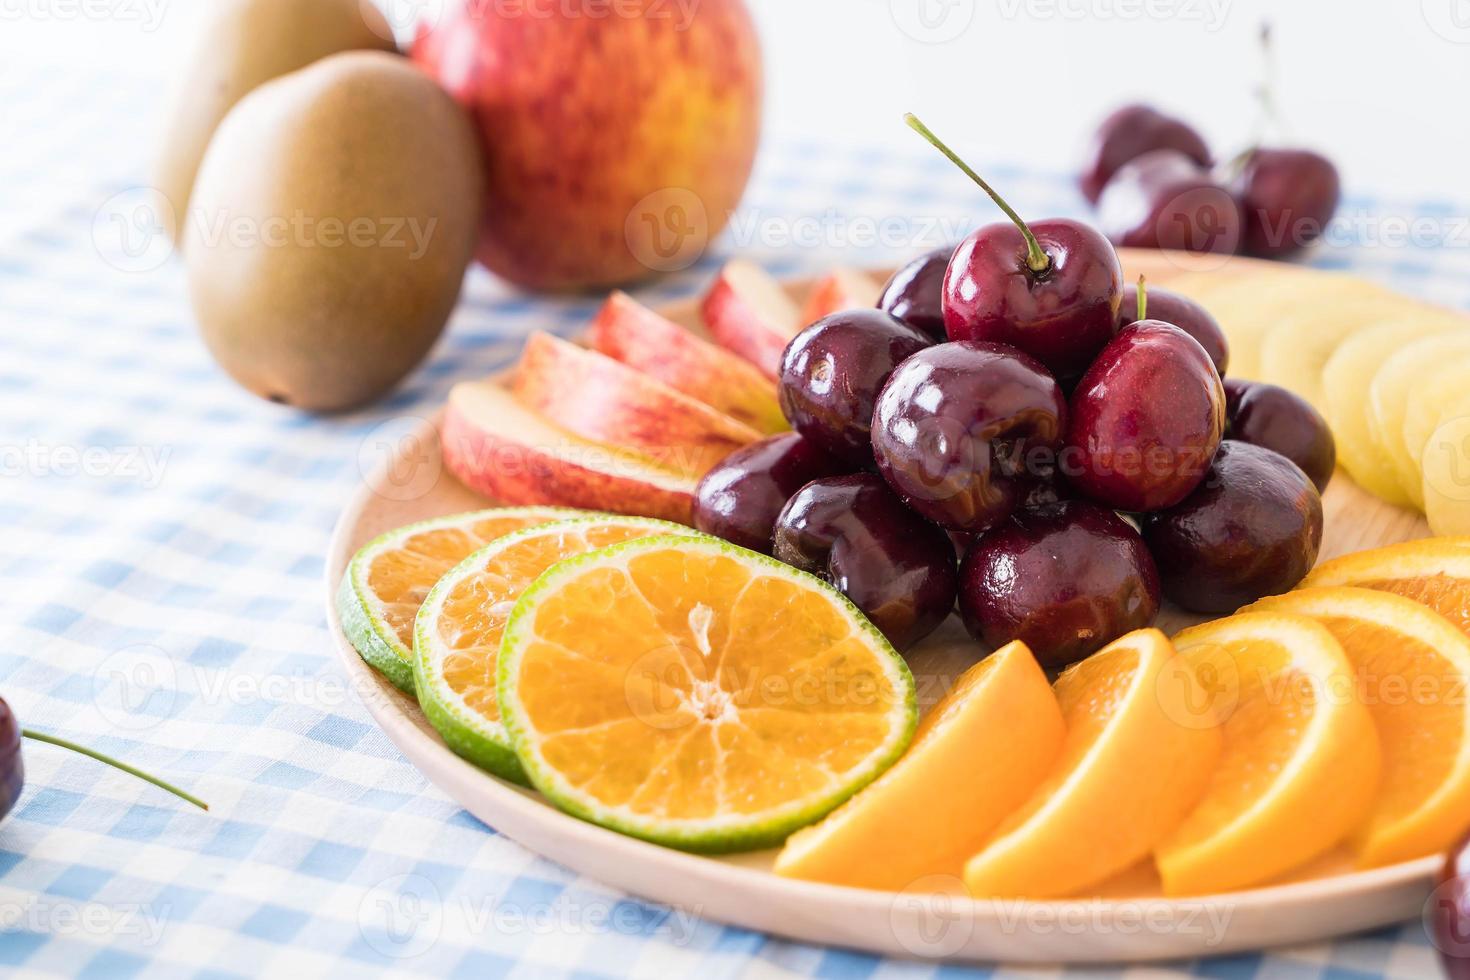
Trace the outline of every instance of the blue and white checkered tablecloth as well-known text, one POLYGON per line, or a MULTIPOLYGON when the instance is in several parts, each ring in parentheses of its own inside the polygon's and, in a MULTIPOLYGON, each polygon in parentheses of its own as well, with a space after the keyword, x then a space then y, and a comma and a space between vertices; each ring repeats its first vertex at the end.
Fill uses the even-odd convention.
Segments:
MULTIPOLYGON (((115 196, 143 182, 154 89, 136 81, 4 71, 0 80, 0 502, 0 690, 27 725, 67 734, 179 782, 212 803, 204 815, 135 780, 48 746, 27 745, 28 789, 0 830, 0 976, 344 976, 931 977, 971 972, 804 946, 655 909, 534 856, 464 813, 402 758, 349 689, 324 626, 323 556, 336 514, 374 459, 368 435, 380 426, 434 411, 452 383, 506 366, 531 328, 573 333, 595 307, 595 299, 532 299, 510 294, 476 271, 444 342, 400 391, 372 409, 338 418, 310 418, 245 395, 215 367, 195 335, 177 263, 157 264, 147 249, 124 251, 115 196)), ((696 291, 725 254, 738 248, 784 273, 887 261, 935 244, 958 224, 993 218, 973 190, 890 119, 873 123, 896 134, 883 146, 858 154, 771 140, 737 225, 699 265, 646 292, 650 302, 696 291)), ((1319 252, 1316 263, 1350 269, 1446 303, 1470 307, 1468 236, 1453 204, 1351 198, 1341 246, 1319 252)), ((1221 978, 1432 977, 1435 957, 1415 923, 1331 944, 1129 971, 1135 977, 1188 973, 1221 978)), ((1059 161, 1050 173, 992 167, 1023 212, 1084 213, 1059 161)), ((1064 972, 999 969, 974 975, 1059 977, 1064 972)))

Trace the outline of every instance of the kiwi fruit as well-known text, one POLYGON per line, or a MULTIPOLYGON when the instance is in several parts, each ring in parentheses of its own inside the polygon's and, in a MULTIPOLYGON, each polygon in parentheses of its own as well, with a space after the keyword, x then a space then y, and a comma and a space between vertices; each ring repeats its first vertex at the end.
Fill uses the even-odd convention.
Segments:
POLYGON ((214 10, 179 89, 156 166, 155 185, 173 208, 173 215, 165 215, 166 228, 177 244, 181 238, 179 224, 185 214, 200 162, 220 121, 239 100, 263 83, 306 66, 328 55, 355 49, 395 50, 392 30, 383 15, 369 0, 210 0, 214 10))
POLYGON ((474 247, 483 187, 482 162, 475 134, 465 111, 427 75, 398 55, 360 51, 334 55, 256 88, 225 117, 208 149, 194 187, 183 247, 190 297, 205 343, 225 370, 248 389, 268 399, 314 411, 335 411, 360 405, 389 390, 422 360, 439 336, 457 300, 474 247))

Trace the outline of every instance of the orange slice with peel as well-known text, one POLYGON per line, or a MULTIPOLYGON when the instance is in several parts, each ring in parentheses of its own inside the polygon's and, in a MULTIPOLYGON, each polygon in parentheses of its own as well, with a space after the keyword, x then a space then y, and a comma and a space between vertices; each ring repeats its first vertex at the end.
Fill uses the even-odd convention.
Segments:
POLYGON ((964 865, 1003 818, 1025 801, 1051 766, 1064 738, 1064 721, 1045 674, 1026 645, 1016 640, 993 653, 960 676, 951 690, 924 718, 907 753, 885 774, 817 824, 791 836, 772 869, 783 876, 858 887, 902 891, 929 874, 959 877, 964 865))
POLYGON ((904 660, 848 600, 825 582, 768 558, 709 537, 667 536, 632 541, 561 562, 522 595, 506 628, 499 661, 498 700, 518 758, 537 789, 567 812, 617 831, 671 846, 709 853, 770 846, 825 815, 887 769, 908 744, 918 719, 913 681, 904 660))
POLYGON ((1224 749, 1202 802, 1154 853, 1166 895, 1201 895, 1237 889, 1267 881, 1329 851, 1357 828, 1368 814, 1379 785, 1381 765, 1378 736, 1367 708, 1356 698, 1353 667, 1339 643, 1326 628, 1307 616, 1253 611, 1189 628, 1173 638, 1177 650, 1189 663, 1221 719, 1224 749))
POLYGON ((1470 536, 1416 540, 1347 555, 1321 564, 1299 584, 1298 589, 1341 586, 1349 586, 1393 593, 1426 605, 1450 621, 1470 637, 1470 536))
POLYGON ((1362 866, 1382 866, 1445 851, 1463 834, 1470 807, 1470 639, 1430 608, 1404 597, 1369 589, 1336 587, 1307 589, 1265 599, 1247 608, 1312 616, 1333 632, 1355 667, 1358 691, 1377 727, 1383 754, 1383 782, 1367 820, 1352 840, 1362 866))
POLYGON ((1028 801, 1002 823, 988 843, 965 864, 964 881, 975 897, 1047 898, 1071 895, 1099 883, 1148 856, 1185 817, 1205 792, 1221 749, 1221 732, 1194 674, 1161 632, 1150 628, 1128 634, 1061 674, 1054 687, 1068 730, 1057 762, 1028 801))
POLYGON ((639 537, 673 533, 693 533, 677 524, 645 518, 594 514, 534 526, 499 538, 475 552, 444 574, 422 604, 415 626, 413 669, 416 690, 426 717, 454 752, 503 778, 526 782, 501 721, 496 696, 496 671, 503 630, 519 597, 543 572, 566 558, 639 537))
POLYGON ((533 506, 485 510, 456 514, 412 524, 381 535, 360 549, 351 561, 337 592, 337 609, 346 636, 363 659, 408 694, 414 691, 412 659, 413 624, 422 602, 442 575, 476 550, 507 533, 580 513, 564 508, 533 506))

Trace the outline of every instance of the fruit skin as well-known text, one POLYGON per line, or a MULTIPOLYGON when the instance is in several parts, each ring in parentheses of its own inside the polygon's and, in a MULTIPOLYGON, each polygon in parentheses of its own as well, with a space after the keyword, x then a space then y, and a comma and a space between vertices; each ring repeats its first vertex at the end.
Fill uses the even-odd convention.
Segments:
POLYGON ((1271 259, 1284 259, 1297 253, 1319 237, 1336 212, 1341 196, 1339 175, 1334 165, 1322 155, 1305 149, 1259 148, 1253 150, 1231 186, 1239 200, 1243 218, 1242 250, 1249 255, 1271 259))
POLYGON ((204 160, 192 195, 196 218, 186 230, 185 255, 191 301, 204 341, 221 366, 244 386, 263 397, 313 411, 334 411, 360 405, 390 390, 428 354, 456 303, 476 233, 469 206, 480 198, 481 178, 472 128, 457 105, 407 60, 377 51, 338 54, 254 89, 223 120, 204 160))
POLYGON ((1071 394, 1066 445, 1060 461, 1063 474, 1082 494, 1120 510, 1142 512, 1170 507, 1184 499, 1201 481, 1222 439, 1226 418, 1222 383, 1205 349, 1182 329, 1157 320, 1144 320, 1126 327, 1104 348, 1071 394))
POLYGON ((1320 492, 1325 491, 1336 466, 1336 448, 1332 432, 1325 418, 1307 402, 1287 389, 1263 383, 1228 379, 1223 383, 1226 396, 1227 437, 1275 451, 1288 458, 1306 473, 1320 492))
POLYGON ((744 360, 696 336, 693 332, 657 314, 621 291, 614 291, 593 319, 587 339, 595 350, 696 399, 761 432, 774 433, 788 429, 770 381, 744 360))
MULTIPOLYGON (((1158 287, 1148 286, 1146 290, 1146 311, 1149 319, 1160 320, 1179 327, 1200 343, 1214 364, 1219 375, 1225 378, 1229 361, 1229 344, 1224 332, 1213 315, 1200 304, 1181 294, 1158 287)), ((1137 311, 1138 286, 1131 284, 1124 287, 1118 318, 1118 330, 1138 321, 1137 311)))
POLYGON ((1321 498, 1311 480, 1289 459, 1268 449, 1231 439, 1223 442, 1201 487, 1174 508, 1144 515, 1141 531, 1158 567, 1165 595, 1179 606, 1200 613, 1229 613, 1262 597, 1284 593, 1299 583, 1315 563, 1322 539, 1323 517, 1321 498))
POLYGON ((934 250, 913 260, 896 272, 884 286, 877 305, 882 310, 939 341, 947 340, 943 308, 944 279, 956 246, 951 245, 934 250))
POLYGON ((760 438, 760 433, 709 406, 608 357, 539 331, 528 338, 512 381, 512 391, 523 404, 555 424, 582 438, 621 447, 642 455, 664 469, 698 478, 729 453, 760 438))
POLYGON ((469 488, 507 504, 548 504, 651 517, 692 524, 693 494, 697 480, 654 467, 617 447, 580 440, 551 426, 516 401, 507 390, 487 381, 457 384, 451 391, 440 433, 445 467, 469 488))
POLYGON ((1211 173, 1191 159, 1175 151, 1164 149, 1145 153, 1120 169, 1098 201, 1098 221, 1109 239, 1119 247, 1138 247, 1232 254, 1239 250, 1243 221, 1238 204, 1230 191, 1216 182, 1211 173))
POLYGON ((1438 883, 1429 912, 1433 943, 1438 951, 1447 980, 1470 980, 1470 836, 1449 853, 1438 876, 1438 883))
POLYGON ((776 519, 771 551, 777 559, 827 580, 852 601, 899 650, 904 650, 933 631, 954 608, 957 584, 956 560, 952 542, 946 533, 907 509, 879 477, 870 473, 813 480, 795 494, 776 519))
POLYGON ((830 456, 795 432, 770 437, 734 451, 702 478, 695 492, 694 525, 700 530, 750 550, 769 554, 775 521, 790 498, 811 480, 851 473, 851 467, 830 456))
POLYGON ((777 281, 761 268, 747 261, 737 259, 725 264, 701 302, 701 315, 708 331, 719 345, 754 365, 760 372, 773 379, 779 376, 783 354, 791 339, 804 327, 797 307, 777 281))
POLYGON ((566 290, 607 287, 650 276, 643 248, 676 256, 715 237, 746 188, 759 138, 763 81, 759 40, 742 0, 704 0, 685 12, 648 0, 624 2, 614 16, 589 16, 574 5, 552 5, 538 15, 516 5, 454 0, 413 44, 413 59, 469 109, 478 126, 489 188, 480 221, 479 260, 498 275, 527 288, 566 290), (670 199, 653 198, 648 227, 637 224, 643 199, 661 192, 670 199))
POLYGON ((952 256, 945 278, 943 305, 947 338, 954 341, 988 341, 1010 345, 1036 358, 1061 379, 1079 376, 1114 333, 1123 283, 1121 266, 1113 246, 1093 227, 1067 218, 1029 223, 1029 227, 1052 263, 1047 272, 1035 274, 1027 265, 1028 247, 1019 229, 1010 221, 984 226, 962 241, 952 256))
POLYGON ((1086 501, 1072 500, 1015 511, 1007 520, 982 536, 968 552, 960 570, 959 609, 966 627, 974 638, 993 648, 1018 639, 1031 648, 1044 667, 1059 668, 1082 659, 1126 633, 1152 625, 1160 607, 1160 584, 1155 564, 1137 531, 1111 510, 1086 501))
POLYGON ((533 523, 546 522, 573 516, 582 512, 545 506, 520 508, 496 508, 420 521, 385 533, 365 544, 352 558, 337 590, 335 603, 344 634, 362 658, 408 695, 414 692, 411 652, 392 631, 388 624, 374 616, 372 596, 366 579, 370 558, 384 546, 436 528, 456 528, 477 521, 496 518, 533 523))
POLYGON ((1202 167, 1210 165, 1211 155, 1204 141, 1194 129, 1179 119, 1167 115, 1148 105, 1130 104, 1119 108, 1107 116, 1099 126, 1087 153, 1079 179, 1080 188, 1089 202, 1095 204, 1114 175, 1123 166, 1144 153, 1155 150, 1165 149, 1177 151, 1202 167))
POLYGON ((905 661, 857 607, 822 580, 772 559, 702 535, 698 537, 655 537, 638 539, 573 558, 555 566, 534 583, 517 604, 506 627, 497 674, 497 699, 515 751, 534 787, 558 807, 578 817, 636 838, 699 853, 728 853, 778 845, 797 829, 816 822, 892 766, 910 744, 919 721, 914 679, 905 661), (586 566, 616 558, 630 563, 640 552, 674 547, 721 553, 761 567, 763 573, 824 592, 876 650, 875 661, 902 698, 893 713, 899 718, 883 754, 871 757, 866 767, 838 789, 767 822, 723 827, 665 828, 638 818, 629 818, 579 798, 547 763, 535 743, 515 686, 538 599, 586 566))
POLYGON ((203 157, 220 123, 240 99, 264 83, 307 66, 326 56, 358 48, 396 52, 392 29, 377 7, 355 0, 215 0, 208 25, 199 40, 178 90, 155 166, 154 184, 174 210, 160 217, 173 241, 181 243, 193 188, 203 157))
POLYGON ((778 391, 781 407, 792 428, 829 454, 860 468, 871 467, 873 456, 871 429, 877 395, 893 370, 912 355, 932 345, 930 336, 877 309, 847 310, 821 319, 801 331, 786 348, 781 364, 778 391))
POLYGON ((1002 520, 1041 483, 1050 482, 1051 469, 1065 432, 1067 407, 1059 385, 1037 360, 1002 344, 978 342, 950 342, 917 353, 893 372, 878 397, 873 416, 873 448, 880 472, 906 505, 930 520, 953 531, 980 532, 1002 520))
POLYGON ((20 726, 14 713, 6 701, 0 697, 0 822, 10 813, 18 801, 24 786, 24 770, 20 726))

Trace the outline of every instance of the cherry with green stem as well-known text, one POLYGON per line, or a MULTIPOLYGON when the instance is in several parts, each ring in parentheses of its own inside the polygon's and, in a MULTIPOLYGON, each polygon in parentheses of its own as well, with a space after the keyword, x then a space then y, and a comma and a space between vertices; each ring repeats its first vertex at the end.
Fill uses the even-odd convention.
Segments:
POLYGON ((953 341, 973 340, 1005 344, 1032 355, 1062 381, 1078 378, 1114 333, 1123 286, 1122 271, 1115 249, 1099 231, 1071 219, 1023 220, 990 185, 913 114, 906 115, 907 124, 969 176, 1006 215, 1010 221, 983 226, 966 238, 952 256, 945 276, 943 306, 946 334, 953 341))
POLYGON ((8 704, 0 698, 0 819, 4 818, 14 806, 24 785, 24 768, 21 752, 21 740, 24 738, 61 747, 104 763, 156 786, 203 810, 208 810, 208 805, 200 799, 165 781, 102 753, 57 736, 20 726, 8 704))

